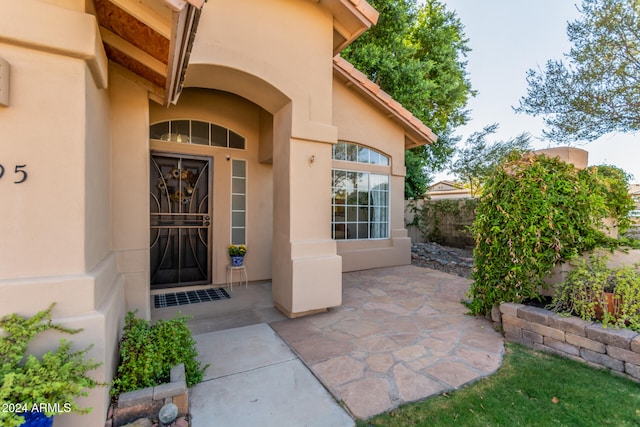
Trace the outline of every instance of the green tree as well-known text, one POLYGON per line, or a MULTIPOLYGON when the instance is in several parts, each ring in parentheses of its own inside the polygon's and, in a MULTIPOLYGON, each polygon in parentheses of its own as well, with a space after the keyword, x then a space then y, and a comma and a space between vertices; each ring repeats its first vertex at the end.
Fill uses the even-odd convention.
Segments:
POLYGON ((468 121, 468 112, 465 108, 469 97, 475 95, 467 78, 465 56, 469 50, 464 33, 464 28, 454 12, 448 11, 439 0, 428 0, 421 2, 414 0, 371 0, 368 2, 380 12, 379 22, 343 51, 342 55, 433 130, 439 138, 436 143, 408 151, 406 160, 407 172, 405 197, 421 197, 426 189, 428 179, 426 174, 443 169, 453 154, 456 141, 451 135, 452 130, 468 121))
POLYGON ((568 24, 567 33, 573 46, 564 61, 548 61, 545 70, 529 70, 527 75, 528 87, 527 95, 521 99, 517 112, 544 116, 548 128, 545 132, 551 139, 562 142, 582 140, 591 141, 607 133, 615 131, 627 132, 640 130, 640 0, 583 0, 580 8, 581 18, 568 24))
POLYGON ((456 177, 460 181, 471 191, 471 195, 475 197, 479 195, 483 185, 499 165, 505 161, 513 152, 523 153, 530 150, 530 136, 526 132, 506 141, 487 142, 487 137, 495 133, 498 128, 498 124, 493 124, 485 127, 482 131, 471 134, 465 143, 464 148, 458 150, 456 160, 452 163, 450 170, 456 177))

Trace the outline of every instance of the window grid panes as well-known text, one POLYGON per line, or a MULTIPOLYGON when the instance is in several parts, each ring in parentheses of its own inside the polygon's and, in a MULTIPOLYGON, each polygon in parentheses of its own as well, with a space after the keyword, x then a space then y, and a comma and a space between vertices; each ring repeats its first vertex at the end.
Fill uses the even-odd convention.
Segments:
POLYGON ((349 161, 351 162, 389 166, 389 157, 376 151, 361 145, 345 142, 339 142, 333 146, 332 158, 336 160, 349 161))
POLYGON ((245 149, 246 143, 245 138, 231 130, 211 123, 193 120, 172 120, 155 124, 150 126, 150 138, 165 141, 230 148, 245 149))
POLYGON ((333 169, 332 174, 332 238, 339 240, 372 239, 385 239, 389 237, 389 176, 357 171, 333 169))
POLYGON ((246 161, 242 160, 232 160, 231 205, 231 244, 246 244, 246 161))

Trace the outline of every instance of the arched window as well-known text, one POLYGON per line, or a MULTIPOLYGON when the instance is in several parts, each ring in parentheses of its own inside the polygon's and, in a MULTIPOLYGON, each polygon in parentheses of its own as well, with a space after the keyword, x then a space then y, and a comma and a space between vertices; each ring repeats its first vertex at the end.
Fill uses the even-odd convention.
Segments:
POLYGON ((389 166, 389 157, 372 149, 357 144, 345 142, 339 142, 333 146, 332 158, 336 160, 349 161, 351 162, 389 166))
POLYGON ((333 159, 341 162, 335 162, 332 174, 332 237, 337 240, 374 239, 389 239, 389 228, 390 180, 389 173, 377 173, 389 168, 389 157, 372 149, 356 144, 344 142, 340 142, 333 147, 333 159), (388 166, 382 169, 378 166, 388 166))
POLYGON ((231 130, 212 123, 205 122, 194 120, 171 120, 154 124, 150 126, 150 138, 165 141, 219 147, 241 149, 245 149, 246 142, 244 137, 231 130))

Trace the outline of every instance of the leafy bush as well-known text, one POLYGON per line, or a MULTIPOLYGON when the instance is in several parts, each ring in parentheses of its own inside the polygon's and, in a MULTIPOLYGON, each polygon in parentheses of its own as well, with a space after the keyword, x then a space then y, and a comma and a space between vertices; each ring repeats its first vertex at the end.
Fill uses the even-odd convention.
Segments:
POLYGON ((564 282, 556 286, 552 303, 554 311, 565 312, 576 315, 585 320, 596 320, 600 311, 603 326, 612 325, 619 327, 626 327, 640 332, 640 265, 612 268, 607 267, 607 257, 592 254, 588 262, 582 258, 574 263, 576 267, 569 271, 564 282), (607 309, 607 299, 605 293, 612 293, 614 309, 612 314, 607 309))
POLYGON ((476 210, 476 219, 472 227, 475 240, 473 282, 469 294, 471 301, 466 303, 473 314, 486 314, 494 304, 502 302, 517 302, 538 297, 538 288, 556 263, 562 262, 598 247, 615 247, 623 242, 607 237, 603 231, 603 218, 611 217, 624 226, 631 203, 627 190, 626 174, 614 167, 592 167, 579 172, 573 165, 542 155, 511 159, 499 167, 494 175, 486 182, 481 200, 476 210))
MULTIPOLYGON (((47 309, 39 312, 30 319, 14 314, 3 317, 0 321, 0 327, 4 332, 0 336, 0 402, 12 405, 17 408, 17 413, 38 410, 49 416, 64 412, 88 413, 92 408, 82 408, 76 404, 75 397, 88 395, 87 389, 91 389, 102 384, 87 375, 87 372, 101 366, 91 359, 85 361, 85 357, 91 346, 79 351, 71 351, 71 343, 62 338, 57 348, 46 353, 40 358, 27 353, 28 345, 37 335, 50 330, 55 330, 62 333, 73 334, 78 333, 82 329, 69 329, 53 322, 51 318, 54 303, 47 309)), ((0 411, 0 425, 7 427, 21 426, 24 422, 23 417, 16 413, 5 410, 0 411)))
POLYGON ((197 352, 192 334, 187 324, 188 317, 176 317, 170 320, 160 320, 152 325, 149 321, 135 317, 135 312, 129 312, 126 317, 124 331, 120 346, 120 355, 121 359, 111 391, 112 396, 116 396, 121 393, 157 385, 168 381, 171 367, 184 362, 187 387, 201 382, 207 366, 202 367, 197 358, 197 352))

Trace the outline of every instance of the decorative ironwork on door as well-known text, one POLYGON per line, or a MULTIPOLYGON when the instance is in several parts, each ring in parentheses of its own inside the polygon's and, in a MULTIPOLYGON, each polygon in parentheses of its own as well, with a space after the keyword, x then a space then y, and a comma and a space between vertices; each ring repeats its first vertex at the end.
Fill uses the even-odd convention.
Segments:
POLYGON ((210 189, 211 163, 208 158, 164 155, 155 154, 151 156, 150 178, 150 251, 151 289, 211 283, 211 205, 210 189))

